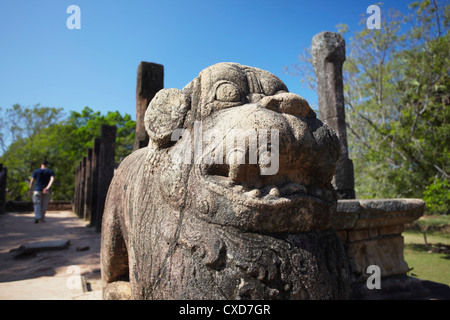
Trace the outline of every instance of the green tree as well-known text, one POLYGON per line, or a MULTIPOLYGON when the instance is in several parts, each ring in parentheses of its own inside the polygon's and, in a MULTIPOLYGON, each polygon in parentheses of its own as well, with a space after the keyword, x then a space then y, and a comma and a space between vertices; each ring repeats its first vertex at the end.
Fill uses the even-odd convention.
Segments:
MULTIPOLYGON (((344 91, 346 103, 346 116, 350 152, 355 166, 355 182, 357 195, 362 198, 401 197, 426 197, 428 211, 432 213, 447 213, 441 209, 450 207, 449 196, 440 196, 440 201, 432 202, 433 195, 448 195, 450 191, 448 182, 450 160, 449 147, 450 143, 449 108, 449 68, 450 36, 448 32, 450 23, 450 5, 445 5, 434 1, 427 0, 420 2, 414 2, 409 6, 410 11, 406 14, 391 10, 382 13, 382 25, 380 30, 369 30, 362 21, 363 28, 351 36, 347 45, 347 57, 344 67, 344 91)), ((294 69, 307 74, 312 66, 302 67, 311 58, 305 53, 301 59, 301 65, 294 69)), ((342 24, 339 31, 346 33, 349 28, 342 24)))
POLYGON ((115 125, 117 128, 115 161, 118 162, 132 152, 135 136, 135 121, 131 119, 131 115, 125 114, 123 117, 118 111, 112 112, 108 112, 105 116, 98 112, 94 112, 90 107, 85 107, 80 113, 72 111, 64 124, 67 127, 71 143, 67 147, 67 151, 79 161, 85 154, 87 149, 93 147, 93 139, 99 136, 102 125, 115 125), (80 150, 83 150, 80 155, 80 150), (78 153, 78 159, 76 156, 78 153))
POLYGON ((87 107, 80 112, 71 112, 68 118, 57 121, 53 120, 61 118, 61 109, 56 109, 54 113, 48 111, 46 107, 35 106, 31 114, 26 112, 27 108, 16 105, 6 111, 11 113, 14 111, 17 120, 16 124, 21 135, 16 135, 14 141, 7 147, 0 160, 8 169, 8 200, 25 200, 28 188, 28 182, 34 169, 38 168, 42 160, 46 159, 55 173, 56 178, 53 189, 53 200, 70 200, 73 196, 75 172, 76 166, 86 153, 88 148, 92 147, 94 138, 100 135, 101 124, 117 125, 116 152, 116 162, 130 154, 134 140, 135 123, 129 115, 121 116, 119 112, 109 112, 106 116, 87 107), (37 118, 42 120, 37 129, 27 132, 22 126, 29 125, 28 117, 32 123, 33 114, 37 114, 37 118), (48 123, 40 116, 45 110, 48 116, 48 123))
POLYGON ((18 140, 29 137, 37 133, 44 128, 55 124, 64 117, 63 109, 59 108, 41 107, 39 103, 31 107, 23 107, 18 104, 14 104, 11 108, 7 109, 0 119, 0 147, 2 152, 6 151, 8 145, 12 144, 18 140))

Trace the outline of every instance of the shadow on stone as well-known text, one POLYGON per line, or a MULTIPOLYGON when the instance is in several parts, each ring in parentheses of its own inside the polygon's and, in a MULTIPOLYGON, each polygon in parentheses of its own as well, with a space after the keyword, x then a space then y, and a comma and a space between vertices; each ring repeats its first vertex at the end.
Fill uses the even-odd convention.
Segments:
POLYGON ((21 258, 28 257, 42 251, 60 250, 67 249, 70 244, 70 240, 54 240, 50 241, 44 241, 25 244, 15 249, 10 250, 14 257, 15 258, 21 258))

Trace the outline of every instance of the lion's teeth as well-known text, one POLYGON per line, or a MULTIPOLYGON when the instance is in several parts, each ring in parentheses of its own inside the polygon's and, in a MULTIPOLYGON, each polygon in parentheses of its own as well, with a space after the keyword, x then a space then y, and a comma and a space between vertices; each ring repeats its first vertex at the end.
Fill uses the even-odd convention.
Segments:
POLYGON ((278 197, 280 196, 280 192, 279 192, 278 188, 274 187, 270 189, 269 194, 269 195, 274 197, 278 197))
POLYGON ((245 195, 255 198, 259 198, 261 195, 261 191, 257 189, 253 189, 253 190, 246 192, 245 195))

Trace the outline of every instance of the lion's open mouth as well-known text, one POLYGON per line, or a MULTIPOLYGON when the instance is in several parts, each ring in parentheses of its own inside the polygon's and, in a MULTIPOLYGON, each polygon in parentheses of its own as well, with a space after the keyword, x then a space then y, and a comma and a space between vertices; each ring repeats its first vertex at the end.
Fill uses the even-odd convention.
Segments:
POLYGON ((307 186, 286 176, 279 179, 268 179, 268 182, 253 174, 247 170, 246 174, 236 177, 230 165, 226 164, 201 166, 200 175, 209 189, 213 191, 226 196, 234 202, 239 202, 248 206, 273 206, 294 205, 307 197, 314 201, 324 202, 331 205, 335 200, 335 195, 333 190, 321 188, 309 185, 307 186))

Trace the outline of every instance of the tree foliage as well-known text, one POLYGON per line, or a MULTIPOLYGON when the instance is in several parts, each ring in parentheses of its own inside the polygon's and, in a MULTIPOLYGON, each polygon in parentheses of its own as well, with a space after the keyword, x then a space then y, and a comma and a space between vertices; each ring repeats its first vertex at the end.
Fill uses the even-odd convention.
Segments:
POLYGON ((39 103, 31 107, 23 107, 18 104, 16 104, 6 110, 2 118, 0 118, 0 143, 1 151, 5 152, 9 144, 18 140, 35 135, 41 130, 56 123, 63 118, 62 108, 41 107, 39 103))
MULTIPOLYGON (((450 5, 439 3, 433 0, 410 3, 410 11, 406 14, 391 10, 382 13, 382 24, 379 30, 366 28, 364 19, 361 24, 363 28, 352 35, 347 43, 347 57, 344 67, 344 89, 349 146, 355 167, 355 182, 357 195, 362 198, 403 197, 422 197, 426 200, 428 211, 432 213, 449 213, 450 201, 449 193, 450 137, 449 83, 450 49, 450 5)), ((311 74, 310 56, 303 54, 295 70, 301 74, 311 74)), ((339 32, 348 33, 348 27, 341 24, 339 32)))
POLYGON ((135 123, 128 114, 123 116, 118 112, 108 112, 106 116, 87 107, 80 112, 72 112, 65 119, 61 108, 50 108, 37 105, 32 108, 27 108, 15 104, 12 108, 6 110, 6 116, 2 121, 0 129, 0 137, 4 137, 9 135, 10 143, 5 149, 0 161, 8 168, 8 200, 26 200, 28 188, 28 182, 33 171, 40 166, 40 162, 45 159, 49 162, 49 167, 55 171, 55 181, 53 189, 53 200, 71 200, 74 189, 75 168, 79 162, 87 153, 87 149, 92 147, 94 138, 100 136, 100 129, 103 124, 117 126, 115 159, 117 163, 131 152, 134 141, 135 123))

